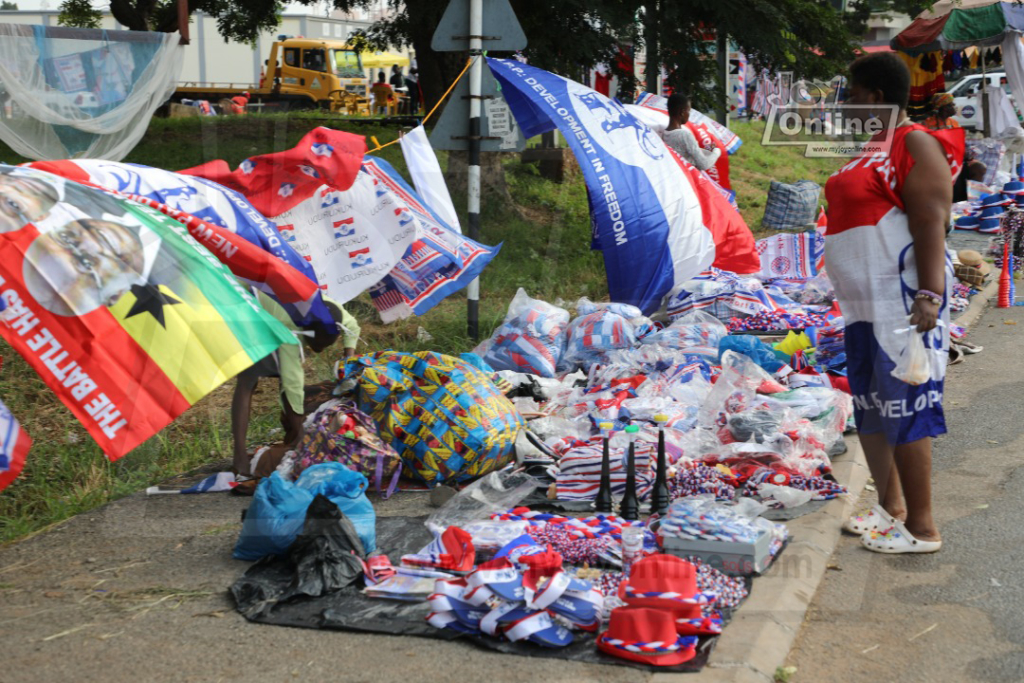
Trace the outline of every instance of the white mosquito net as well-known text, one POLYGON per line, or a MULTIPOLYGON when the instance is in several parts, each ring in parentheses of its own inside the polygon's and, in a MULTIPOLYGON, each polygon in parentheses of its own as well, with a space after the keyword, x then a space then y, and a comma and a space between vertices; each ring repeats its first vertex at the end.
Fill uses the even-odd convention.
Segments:
POLYGON ((178 34, 84 29, 31 25, 0 24, 0 138, 19 154, 35 160, 55 160, 75 157, 120 160, 142 139, 154 111, 172 95, 182 66, 183 51, 178 34))

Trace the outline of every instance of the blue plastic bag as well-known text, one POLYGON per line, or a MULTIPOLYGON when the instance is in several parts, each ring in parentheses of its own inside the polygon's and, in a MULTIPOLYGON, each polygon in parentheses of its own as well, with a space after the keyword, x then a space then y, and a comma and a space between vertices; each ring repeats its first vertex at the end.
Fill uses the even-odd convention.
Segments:
POLYGON ((336 504, 343 514, 351 520, 367 553, 375 551, 375 511, 365 492, 368 486, 368 480, 363 474, 354 471, 337 462, 329 462, 312 466, 303 471, 296 481, 294 486, 309 491, 311 498, 321 493, 336 504))
POLYGON ((747 356, 753 360, 761 367, 769 373, 774 373, 786 365, 777 358, 772 348, 768 346, 755 336, 751 335, 730 335, 721 339, 719 343, 719 361, 726 351, 731 350, 747 356))
POLYGON ((233 555, 236 559, 254 561, 269 555, 284 554, 302 530, 307 510, 314 497, 321 493, 329 499, 352 521, 367 553, 375 549, 375 512, 365 493, 368 483, 366 477, 345 467, 339 463, 325 463, 306 468, 295 484, 284 479, 276 472, 260 482, 244 521, 233 555))
POLYGON ((236 559, 254 561, 266 556, 283 554, 301 531, 307 509, 314 497, 309 491, 297 487, 275 472, 269 477, 261 481, 254 495, 252 504, 247 510, 242 529, 233 554, 236 559))

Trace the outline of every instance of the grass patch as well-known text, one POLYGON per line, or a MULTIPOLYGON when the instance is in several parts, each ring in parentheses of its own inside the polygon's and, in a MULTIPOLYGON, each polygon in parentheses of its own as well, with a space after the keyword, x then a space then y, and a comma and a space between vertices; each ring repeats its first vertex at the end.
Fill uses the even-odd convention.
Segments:
MULTIPOLYGON (((167 428, 116 463, 109 463, 89 436, 25 362, 1 341, 0 354, 6 362, 0 375, 0 395, 35 441, 24 472, 0 497, 0 543, 17 539, 57 522, 215 460, 230 457, 229 410, 233 383, 229 382, 200 401, 167 428)), ((561 185, 541 178, 534 166, 521 164, 517 155, 506 155, 502 161, 513 206, 494 196, 485 196, 482 206, 481 242, 501 246, 501 252, 481 276, 480 330, 484 339, 503 319, 508 303, 518 288, 550 301, 608 297, 601 254, 590 250, 591 229, 585 188, 580 175, 561 185)), ((387 142, 395 139, 399 130, 311 114, 205 118, 154 119, 146 135, 125 161, 172 169, 181 169, 222 158, 233 167, 249 156, 289 148, 314 127, 327 125, 387 142)), ((365 294, 347 305, 363 326, 363 350, 433 350, 457 355, 475 346, 467 333, 465 292, 448 297, 426 315, 383 326, 365 294), (420 342, 417 332, 422 326, 433 338, 420 342)), ((834 160, 809 160, 791 148, 764 148, 759 144, 764 124, 740 122, 732 124, 745 143, 732 160, 731 176, 745 220, 757 230, 771 178, 789 182, 807 177, 821 185, 837 165, 834 160)), ((277 425, 277 381, 265 380, 255 398, 249 437, 253 443, 271 442, 277 425)), ((332 351, 307 358, 309 380, 328 378, 338 355, 332 351)), ((377 153, 404 174, 407 170, 398 144, 377 153)), ((0 143, 0 158, 11 164, 26 161, 0 143)), ((460 188, 451 188, 464 225, 465 200, 460 188)), ((221 534, 220 526, 207 529, 204 534, 221 534)))
MULTIPOLYGON (((802 147, 765 147, 761 143, 765 125, 763 121, 742 121, 730 121, 730 128, 742 138, 744 143, 735 155, 731 156, 730 178, 741 213, 750 228, 759 236, 770 234, 771 230, 761 231, 760 226, 771 180, 789 183, 804 179, 814 181, 823 187, 829 176, 841 166, 841 160, 828 158, 807 158, 802 147)), ((822 194, 821 203, 825 200, 822 194)))

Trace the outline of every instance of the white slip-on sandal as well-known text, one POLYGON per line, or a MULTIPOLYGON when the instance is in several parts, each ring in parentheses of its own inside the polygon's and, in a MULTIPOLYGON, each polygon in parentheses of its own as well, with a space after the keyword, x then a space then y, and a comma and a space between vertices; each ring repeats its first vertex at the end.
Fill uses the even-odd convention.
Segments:
POLYGON ((889 554, 931 553, 939 551, 942 545, 942 541, 925 541, 917 539, 907 531, 903 523, 898 520, 893 520, 892 526, 885 530, 878 530, 866 532, 861 538, 862 545, 869 550, 880 553, 889 554))
POLYGON ((843 525, 843 529, 851 533, 858 535, 862 535, 868 532, 876 530, 883 521, 890 523, 893 519, 879 504, 870 509, 849 517, 843 525))

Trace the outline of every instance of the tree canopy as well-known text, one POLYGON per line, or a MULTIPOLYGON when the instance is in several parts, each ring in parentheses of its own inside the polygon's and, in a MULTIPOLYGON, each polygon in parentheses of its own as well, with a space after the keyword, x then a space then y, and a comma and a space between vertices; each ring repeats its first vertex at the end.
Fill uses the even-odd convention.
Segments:
MULTIPOLYGON (((713 56, 718 35, 724 35, 759 67, 792 71, 804 77, 827 78, 843 70, 865 30, 870 12, 902 12, 914 15, 930 3, 919 0, 851 0, 843 13, 833 0, 509 0, 530 42, 524 53, 531 64, 578 79, 591 67, 604 63, 620 76, 627 91, 632 89, 632 73, 619 67, 619 54, 627 57, 646 46, 650 63, 666 68, 669 86, 691 92, 702 107, 721 100, 723 91, 713 56)), ((432 52, 429 44, 449 0, 386 0, 390 15, 354 36, 357 43, 376 49, 409 45, 416 52, 421 84, 428 104, 436 100, 462 67, 462 55, 432 52)), ((279 24, 283 3, 278 0, 188 0, 189 13, 200 11, 216 17, 222 38, 252 43, 262 31, 273 31, 279 24)), ((132 30, 176 31, 178 27, 177 0, 110 0, 110 11, 118 22, 132 30)), ((87 17, 88 0, 64 0, 61 11, 73 17, 87 17)), ((377 6, 379 0, 332 0, 333 8, 344 11, 377 6)), ((318 0, 297 0, 301 4, 312 7, 318 0)))

